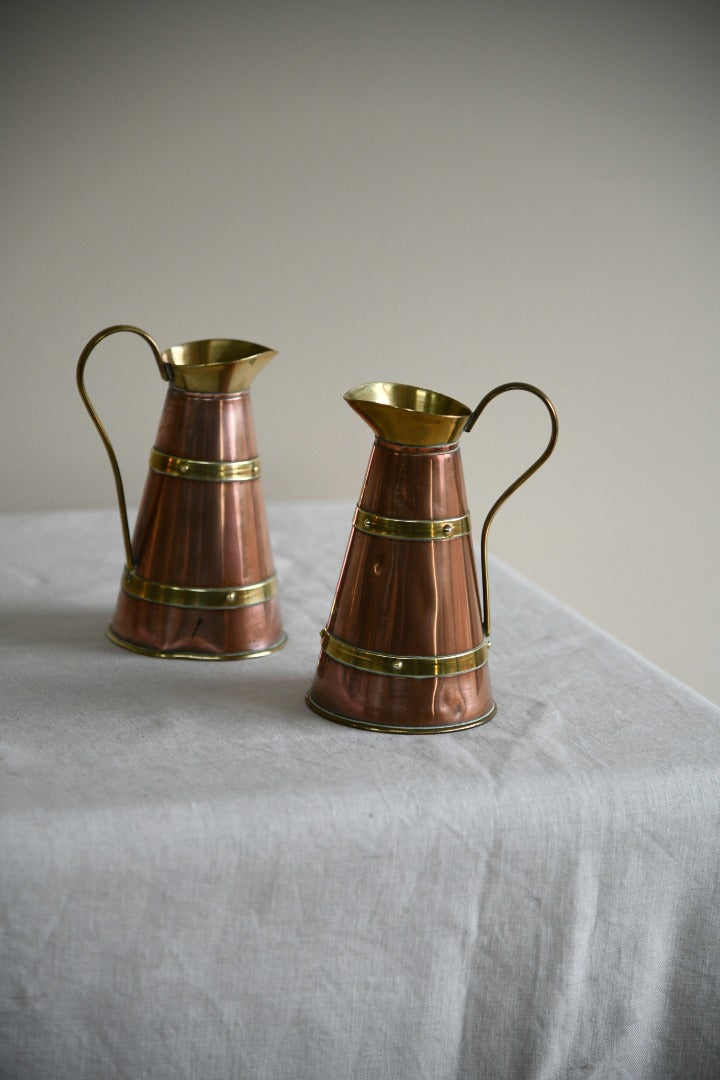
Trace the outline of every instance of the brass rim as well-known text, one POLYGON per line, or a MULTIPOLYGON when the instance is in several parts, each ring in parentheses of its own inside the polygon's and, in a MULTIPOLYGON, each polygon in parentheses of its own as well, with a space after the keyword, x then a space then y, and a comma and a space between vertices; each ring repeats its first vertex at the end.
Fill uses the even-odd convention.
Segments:
POLYGON ((231 610, 264 602, 276 596, 278 588, 275 574, 263 581, 242 586, 227 586, 219 588, 201 588, 170 585, 151 581, 144 578, 133 569, 123 571, 121 586, 123 590, 129 596, 155 603, 184 608, 225 609, 231 610))
POLYGON ((401 656, 378 652, 357 647, 337 638, 324 628, 321 633, 323 651, 331 658, 347 666, 377 674, 408 678, 441 678, 470 672, 481 668, 487 661, 487 642, 473 649, 461 653, 439 656, 401 656))
POLYGON ((227 394, 236 394, 248 391, 255 377, 273 357, 277 356, 276 351, 259 344, 242 340, 215 338, 184 343, 167 348, 162 354, 161 359, 166 375, 172 385, 179 390, 196 393, 227 394))
POLYGON ((279 641, 262 650, 253 650, 231 653, 203 653, 190 650, 161 650, 129 641, 116 634, 110 625, 106 630, 106 635, 112 643, 137 654, 164 659, 182 659, 208 661, 227 661, 257 658, 269 655, 281 649, 287 642, 287 635, 283 633, 279 641))
POLYGON ((247 481, 257 479, 260 474, 260 459, 256 458, 234 461, 208 461, 192 459, 168 454, 153 448, 149 460, 150 468, 157 473, 185 479, 218 482, 247 481))
POLYGON ((467 406, 457 400, 427 388, 391 382, 373 382, 354 387, 343 395, 346 401, 365 420, 380 439, 395 445, 420 447, 452 445, 456 443, 463 431, 471 412, 467 406))
POLYGON ((314 701, 309 690, 305 698, 306 703, 311 710, 326 719, 345 726, 369 731, 396 734, 438 734, 467 729, 487 723, 496 715, 497 709, 494 701, 489 711, 478 718, 459 724, 452 725, 418 726, 387 725, 367 722, 343 716, 321 706, 314 701))
POLYGON ((391 539, 420 541, 435 540, 445 541, 469 534, 471 530, 470 515, 466 514, 455 518, 429 520, 401 519, 382 516, 357 507, 353 523, 355 529, 366 534, 391 539))

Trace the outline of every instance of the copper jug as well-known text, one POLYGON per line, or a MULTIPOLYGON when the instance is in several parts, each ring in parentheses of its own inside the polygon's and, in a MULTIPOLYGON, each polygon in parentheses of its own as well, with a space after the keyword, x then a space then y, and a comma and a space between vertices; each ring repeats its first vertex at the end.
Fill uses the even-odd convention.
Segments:
POLYGON ((126 557, 116 609, 106 634, 114 643, 130 650, 158 657, 223 660, 263 656, 282 646, 286 639, 282 626, 262 489, 249 390, 254 377, 276 355, 275 351, 247 341, 216 339, 190 342, 161 351, 147 332, 132 326, 118 325, 100 331, 88 343, 78 360, 76 384, 108 453, 115 479, 126 557), (121 474, 112 445, 91 403, 84 384, 84 369, 90 353, 105 337, 124 330, 138 335, 151 347, 160 375, 169 385, 149 463, 150 467, 131 541, 121 474))
POLYGON ((366 420, 376 435, 329 619, 321 633, 322 645, 315 678, 305 700, 314 711, 329 719, 358 728, 401 733, 452 731, 483 724, 495 714, 487 662, 490 639, 487 539, 489 526, 502 503, 547 460, 555 446, 558 428, 554 405, 540 389, 522 382, 504 383, 488 393, 473 412, 459 401, 427 389, 402 384, 377 382, 358 386, 344 394, 350 406, 366 420), (458 440, 496 396, 511 390, 525 390, 541 399, 549 412, 552 431, 544 452, 499 497, 488 512, 480 535, 482 603, 481 607, 458 440))

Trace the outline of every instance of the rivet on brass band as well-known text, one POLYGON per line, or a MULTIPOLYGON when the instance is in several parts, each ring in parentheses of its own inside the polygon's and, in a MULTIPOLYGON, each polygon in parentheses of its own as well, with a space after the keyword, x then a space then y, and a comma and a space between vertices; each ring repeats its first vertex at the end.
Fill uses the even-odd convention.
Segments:
POLYGON ((486 642, 474 649, 456 654, 440 656, 397 656, 359 648, 337 638, 325 629, 322 633, 322 648, 329 657, 345 665, 378 674, 415 678, 432 678, 445 677, 473 671, 483 666, 487 660, 487 647, 486 642))
POLYGON ((247 585, 207 588, 176 586, 156 582, 145 579, 134 570, 125 570, 121 584, 123 591, 130 596, 155 603, 186 608, 221 609, 233 609, 254 605, 268 600, 277 594, 277 579, 274 575, 264 581, 247 585))
POLYGON ((469 534, 471 527, 469 514, 455 518, 428 520, 409 520, 386 517, 366 511, 359 506, 356 510, 353 524, 356 530, 371 535, 387 538, 403 540, 447 540, 469 534))
POLYGON ((150 455, 150 468, 157 473, 187 479, 220 482, 255 480, 260 474, 260 458, 236 461, 202 461, 170 455, 153 448, 150 455))

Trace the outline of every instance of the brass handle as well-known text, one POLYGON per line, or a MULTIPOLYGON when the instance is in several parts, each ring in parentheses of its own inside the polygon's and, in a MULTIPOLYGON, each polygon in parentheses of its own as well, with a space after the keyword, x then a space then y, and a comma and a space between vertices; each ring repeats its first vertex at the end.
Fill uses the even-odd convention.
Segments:
POLYGON ((150 335, 138 328, 130 325, 115 325, 100 331, 90 340, 83 350, 78 360, 76 376, 79 393, 96 427, 108 454, 114 475, 126 556, 126 568, 131 571, 135 564, 130 535, 125 497, 121 475, 116 456, 107 434, 88 396, 84 382, 84 372, 87 361, 91 353, 98 344, 107 337, 118 332, 131 332, 140 336, 150 345, 162 378, 167 381, 168 377, 157 345, 150 335))
POLYGON ((486 637, 490 637, 490 616, 487 556, 487 538, 490 525, 501 505, 549 458, 555 447, 558 435, 558 418, 554 406, 545 393, 533 385, 521 382, 511 382, 500 385, 485 395, 468 419, 464 429, 469 432, 485 408, 494 398, 507 391, 522 390, 531 393, 540 399, 547 408, 551 422, 551 434, 550 439, 544 451, 512 484, 508 486, 492 506, 486 517, 481 534, 481 565, 483 604, 483 630, 486 637))

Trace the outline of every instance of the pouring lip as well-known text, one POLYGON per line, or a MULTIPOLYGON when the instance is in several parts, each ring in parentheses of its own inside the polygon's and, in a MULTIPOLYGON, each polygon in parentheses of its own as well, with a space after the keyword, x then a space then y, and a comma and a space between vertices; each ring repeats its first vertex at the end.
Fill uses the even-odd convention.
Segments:
POLYGON ((269 359, 276 355, 276 351, 260 344, 244 340, 231 338, 211 338, 190 341, 168 347, 162 352, 161 357, 164 363, 168 363, 175 367, 222 365, 250 360, 256 357, 265 356, 269 359))
POLYGON ((380 437, 390 442, 406 445, 421 446, 446 445, 458 441, 472 410, 458 400, 436 391, 410 384, 382 381, 360 384, 347 391, 344 396, 349 405, 363 417, 380 437))
POLYGON ((409 412, 451 418, 467 418, 472 410, 462 402, 437 391, 410 384, 385 381, 377 381, 357 385, 346 392, 343 397, 349 402, 358 401, 368 401, 409 412))
POLYGON ((192 391, 217 392, 233 392, 247 390, 257 374, 278 352, 255 342, 231 338, 211 338, 191 341, 168 347, 160 356, 170 382, 177 388, 192 391))

